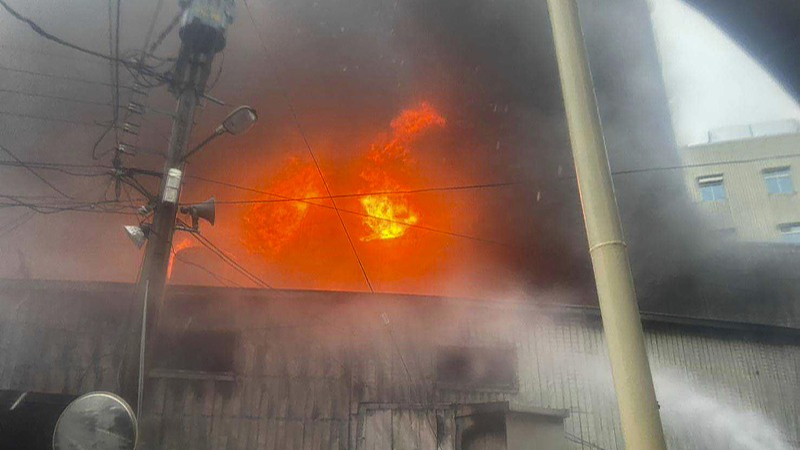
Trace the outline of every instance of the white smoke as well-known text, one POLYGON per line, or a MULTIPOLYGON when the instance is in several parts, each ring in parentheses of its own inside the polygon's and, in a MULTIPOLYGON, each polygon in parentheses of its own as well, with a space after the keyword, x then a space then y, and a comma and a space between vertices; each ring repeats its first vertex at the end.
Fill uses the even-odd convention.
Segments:
MULTIPOLYGON (((721 399, 711 393, 707 387, 687 380, 684 373, 652 366, 657 397, 660 407, 660 412, 669 448, 699 450, 792 450, 781 431, 764 413, 739 404, 736 398, 721 399)), ((580 355, 580 362, 573 365, 589 383, 591 388, 608 397, 608 401, 616 401, 609 362, 599 358, 587 362, 586 355, 580 355)))
POLYGON ((761 413, 744 409, 711 397, 697 387, 693 386, 673 375, 656 371, 654 375, 658 399, 661 406, 662 419, 667 433, 680 436, 691 436, 696 450, 791 450, 790 446, 783 440, 781 432, 761 413))

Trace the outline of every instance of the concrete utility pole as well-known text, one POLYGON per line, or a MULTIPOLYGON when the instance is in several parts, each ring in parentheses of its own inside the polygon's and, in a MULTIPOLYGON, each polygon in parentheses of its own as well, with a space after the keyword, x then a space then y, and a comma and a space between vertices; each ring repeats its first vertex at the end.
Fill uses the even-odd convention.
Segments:
MULTIPOLYGON (((171 87, 178 99, 159 194, 155 202, 153 221, 149 228, 145 258, 136 297, 135 310, 131 315, 129 334, 123 367, 122 395, 131 405, 134 410, 140 409, 138 395, 141 389, 140 366, 147 367, 152 353, 152 337, 159 320, 176 222, 186 152, 200 98, 204 95, 213 57, 225 47, 225 30, 233 21, 234 0, 194 0, 185 11, 180 32, 181 46, 171 87), (140 342, 146 343, 143 352, 140 342)), ((142 373, 146 379, 146 370, 142 373)))
POLYGON ((594 89, 581 28, 576 0, 547 0, 549 9, 577 177, 605 335, 607 342, 620 413, 623 434, 627 448, 631 450, 666 450, 666 446, 651 373, 647 356, 639 311, 610 170, 599 118, 594 89))

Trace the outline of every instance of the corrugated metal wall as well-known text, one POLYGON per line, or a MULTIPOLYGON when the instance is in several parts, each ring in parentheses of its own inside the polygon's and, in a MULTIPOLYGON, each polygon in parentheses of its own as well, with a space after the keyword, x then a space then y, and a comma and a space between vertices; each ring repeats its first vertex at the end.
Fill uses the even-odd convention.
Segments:
MULTIPOLYGON (((570 410, 565 426, 572 449, 623 449, 601 328, 596 317, 582 312, 396 296, 355 296, 339 293, 306 293, 256 294, 233 290, 223 298, 203 298, 195 294, 173 296, 165 308, 164 327, 174 331, 226 330, 236 332, 234 381, 218 378, 186 379, 170 372, 147 380, 144 426, 162 449, 353 449, 366 432, 362 404, 386 405, 386 410, 400 411, 445 405, 508 400, 520 405, 570 410), (517 389, 442 388, 436 385, 435 357, 440 346, 516 347, 517 389)), ((761 333, 652 322, 647 327, 647 339, 671 449, 699 449, 710 437, 749 432, 748 426, 773 426, 789 448, 800 448, 800 379, 800 345, 797 338, 761 333)), ((76 393, 98 389, 115 390, 120 357, 119 318, 125 306, 120 293, 93 292, 1 292, 0 301, 0 388, 76 393)))

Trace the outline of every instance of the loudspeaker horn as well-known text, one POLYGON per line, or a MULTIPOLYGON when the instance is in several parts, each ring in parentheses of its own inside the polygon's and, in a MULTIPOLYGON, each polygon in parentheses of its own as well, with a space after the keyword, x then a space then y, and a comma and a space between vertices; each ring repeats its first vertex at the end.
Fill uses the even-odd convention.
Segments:
POLYGON ((191 213, 192 217, 196 217, 205 220, 213 226, 215 222, 215 198, 211 196, 211 198, 202 203, 195 205, 191 207, 191 213))

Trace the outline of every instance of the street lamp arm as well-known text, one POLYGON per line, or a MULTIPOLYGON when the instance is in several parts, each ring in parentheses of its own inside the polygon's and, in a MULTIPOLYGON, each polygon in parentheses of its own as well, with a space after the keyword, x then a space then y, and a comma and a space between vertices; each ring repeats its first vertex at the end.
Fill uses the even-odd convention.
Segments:
POLYGON ((224 128, 218 127, 212 134, 207 137, 191 150, 184 155, 182 159, 183 162, 187 161, 189 157, 196 153, 218 137, 225 133, 224 128))

